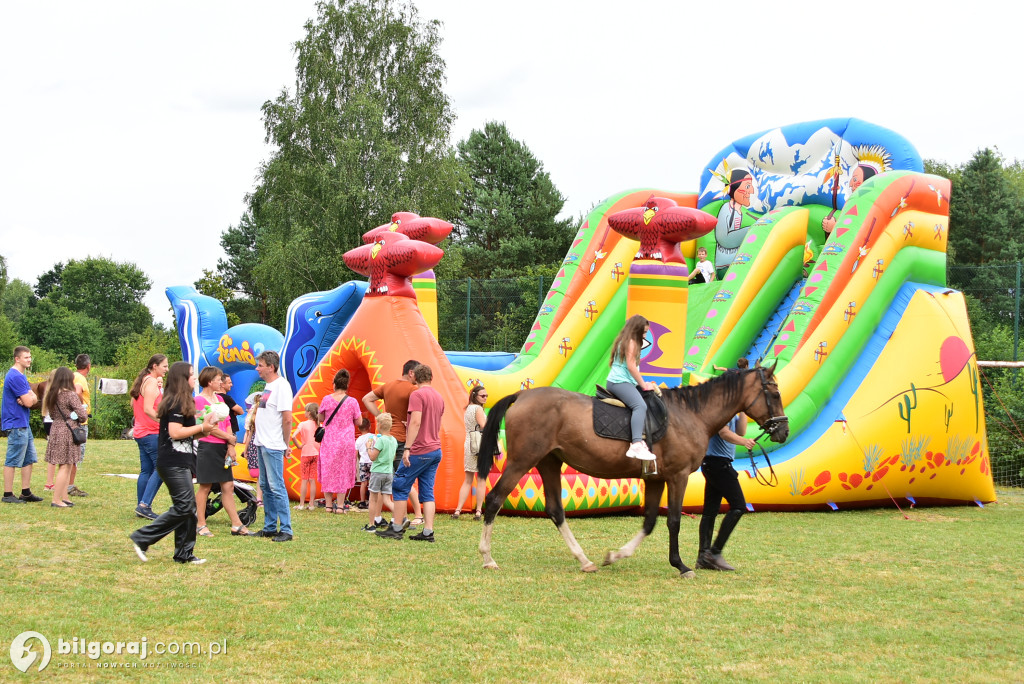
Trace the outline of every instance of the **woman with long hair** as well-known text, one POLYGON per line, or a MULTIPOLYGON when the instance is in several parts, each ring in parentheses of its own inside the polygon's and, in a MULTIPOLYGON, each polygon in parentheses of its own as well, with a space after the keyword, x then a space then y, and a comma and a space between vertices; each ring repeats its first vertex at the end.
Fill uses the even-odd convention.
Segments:
POLYGON ((139 448, 140 464, 140 474, 137 484, 137 506, 135 510, 136 516, 144 519, 155 520, 157 515, 152 509, 152 503, 162 482, 156 468, 158 445, 159 420, 157 416, 157 408, 162 397, 163 379, 168 371, 168 360, 164 354, 155 354, 149 360, 146 367, 137 376, 130 391, 134 420, 133 435, 139 448))
POLYGON ((639 363, 644 337, 649 330, 649 322, 643 316, 635 315, 626 321, 624 327, 613 343, 610 364, 610 371, 607 378, 606 387, 610 393, 623 402, 632 412, 630 423, 631 433, 631 444, 626 453, 626 457, 654 461, 655 457, 642 439, 647 407, 639 390, 653 390, 656 386, 651 382, 645 381, 639 371, 639 363))
POLYGON ((320 425, 325 429, 318 460, 318 471, 320 486, 325 495, 326 511, 333 513, 342 512, 347 509, 343 497, 355 484, 357 468, 357 453, 355 447, 355 431, 361 416, 358 402, 347 394, 350 381, 349 371, 341 368, 334 377, 334 392, 323 399, 319 408, 320 425), (341 508, 336 499, 342 499, 341 508))
POLYGON ((74 443, 71 430, 86 419, 87 411, 75 390, 73 373, 68 367, 59 367, 53 374, 52 379, 49 383, 44 400, 44 409, 53 419, 50 434, 48 438, 45 459, 47 463, 57 467, 51 506, 58 508, 69 508, 74 505, 66 499, 68 484, 72 467, 76 464, 81 453, 80 445, 74 443))
POLYGON ((198 439, 196 479, 199 486, 197 496, 197 533, 202 536, 213 536, 206 524, 206 506, 213 484, 217 482, 220 486, 222 504, 232 523, 231 532, 232 536, 249 536, 253 535, 241 521, 236 510, 231 465, 234 459, 228 456, 229 449, 233 450, 237 439, 231 430, 229 406, 217 395, 223 390, 223 374, 221 370, 208 365, 200 372, 198 382, 203 391, 194 399, 197 418, 203 419, 210 414, 215 415, 216 426, 210 434, 198 439))
POLYGON ((461 515, 463 505, 473 487, 473 477, 477 476, 476 497, 476 510, 473 520, 480 520, 482 516, 482 509, 486 487, 487 473, 477 474, 478 466, 478 451, 474 451, 472 446, 473 442, 472 436, 474 432, 479 434, 487 423, 483 408, 489 395, 483 385, 476 385, 470 390, 468 403, 464 415, 464 422, 467 433, 464 445, 464 465, 465 479, 459 490, 458 501, 455 511, 451 516, 453 520, 458 520, 461 515))
POLYGON ((159 420, 157 472, 167 487, 172 503, 171 507, 152 522, 129 535, 136 553, 141 561, 148 561, 148 548, 173 532, 175 543, 174 561, 180 563, 202 564, 206 561, 193 555, 197 526, 196 503, 192 474, 196 464, 195 436, 208 436, 216 427, 215 416, 211 412, 202 423, 197 424, 193 396, 196 378, 193 366, 187 362, 181 361, 173 364, 170 368, 164 393, 157 410, 159 420))

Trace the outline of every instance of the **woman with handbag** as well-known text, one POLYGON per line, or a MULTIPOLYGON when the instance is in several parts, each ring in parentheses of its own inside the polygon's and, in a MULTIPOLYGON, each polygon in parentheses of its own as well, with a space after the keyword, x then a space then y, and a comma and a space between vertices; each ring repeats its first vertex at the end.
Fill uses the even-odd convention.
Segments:
POLYGON ((326 510, 330 513, 344 512, 348 507, 342 498, 355 484, 357 468, 357 453, 355 447, 355 431, 361 417, 358 401, 347 395, 350 379, 349 371, 341 368, 334 377, 334 392, 323 399, 319 407, 322 435, 318 464, 320 488, 324 492, 326 510), (337 499, 342 499, 340 508, 337 499))
POLYGON ((482 519, 482 509, 486 488, 487 474, 477 475, 477 465, 482 430, 486 423, 483 407, 488 397, 486 389, 482 385, 477 385, 469 392, 469 401, 464 416, 464 420, 467 436, 464 445, 464 463, 465 479, 460 488, 456 510, 451 516, 455 521, 460 518, 463 506, 473 488, 473 477, 477 476, 476 497, 476 510, 474 520, 482 519))
POLYGON ((87 411, 74 389, 74 375, 68 367, 60 367, 54 372, 53 377, 48 386, 44 402, 44 409, 53 419, 50 433, 47 443, 45 460, 58 468, 53 489, 51 506, 58 508, 70 508, 74 504, 65 498, 70 477, 71 467, 75 465, 81 453, 80 444, 85 442, 83 434, 79 433, 80 442, 75 440, 75 430, 82 430, 80 422, 86 419, 87 411))

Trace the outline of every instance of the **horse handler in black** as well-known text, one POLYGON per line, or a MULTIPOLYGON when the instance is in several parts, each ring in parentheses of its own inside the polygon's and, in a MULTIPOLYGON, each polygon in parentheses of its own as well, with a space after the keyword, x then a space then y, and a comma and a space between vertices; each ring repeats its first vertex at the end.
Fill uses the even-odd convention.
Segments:
POLYGON ((710 438, 701 469, 705 482, 703 511, 699 526, 699 550, 695 568, 702 569, 728 571, 736 570, 722 558, 722 550, 731 533, 746 510, 746 503, 733 463, 736 444, 751 450, 755 445, 754 440, 744 437, 747 429, 747 416, 741 412, 716 434, 710 438), (712 544, 716 516, 720 509, 723 497, 728 502, 729 508, 721 523, 717 537, 712 544))

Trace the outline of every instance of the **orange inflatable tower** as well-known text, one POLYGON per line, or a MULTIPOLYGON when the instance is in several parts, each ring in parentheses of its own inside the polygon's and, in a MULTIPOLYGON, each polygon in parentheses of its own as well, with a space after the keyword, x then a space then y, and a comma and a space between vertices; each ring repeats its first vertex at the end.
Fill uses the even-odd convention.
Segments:
MULTIPOLYGON (((430 367, 433 375, 432 385, 446 402, 441 431, 442 457, 435 484, 435 499, 438 511, 454 510, 462 481, 465 432, 463 415, 468 393, 441 349, 433 332, 418 308, 412 277, 436 266, 444 252, 431 243, 441 241, 453 227, 444 221, 402 213, 402 222, 395 221, 368 232, 364 237, 367 244, 346 253, 343 260, 350 269, 370 277, 370 285, 363 301, 338 339, 311 373, 294 397, 293 410, 298 416, 306 403, 317 402, 333 391, 333 379, 338 370, 345 367, 351 375, 349 394, 359 401, 372 389, 399 377, 407 360, 414 359, 430 367)), ((296 498, 300 481, 298 459, 286 460, 285 481, 291 495, 296 498)), ((403 415, 395 420, 407 420, 403 415)))

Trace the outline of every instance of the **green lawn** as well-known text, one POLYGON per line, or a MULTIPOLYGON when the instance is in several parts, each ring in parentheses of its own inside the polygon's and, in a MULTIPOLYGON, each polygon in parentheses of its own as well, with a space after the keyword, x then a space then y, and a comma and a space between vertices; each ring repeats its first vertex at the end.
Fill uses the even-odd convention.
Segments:
MULTIPOLYGON (((293 511, 296 540, 286 544, 230 536, 225 513, 211 517, 212 540, 201 538, 196 551, 210 562, 185 568, 171 562, 171 539, 152 547, 148 564, 138 562, 125 536, 142 522, 134 517, 135 481, 101 475, 138 471, 135 442, 92 442, 78 483, 91 494, 70 510, 51 509, 48 503, 0 506, 3 626, 0 630, 0 681, 25 681, 47 676, 78 680, 135 677, 221 681, 543 681, 547 682, 790 681, 1022 681, 1023 495, 1003 492, 999 503, 988 506, 908 510, 909 521, 893 509, 831 513, 759 513, 743 518, 725 555, 740 571, 726 574, 700 571, 696 580, 684 580, 667 564, 667 533, 663 521, 635 557, 591 575, 581 573, 553 526, 547 520, 500 517, 493 535, 497 572, 482 570, 477 549, 480 526, 469 519, 439 519, 436 544, 386 541, 360 531, 366 516, 293 511), (58 639, 91 641, 226 642, 227 653, 211 656, 102 656, 98 659, 57 653, 58 639), (18 673, 7 658, 11 640, 26 629, 43 633, 55 651, 46 672, 18 673), (150 666, 125 672, 97 666, 141 663, 150 666)), ((626 542, 640 526, 637 516, 572 519, 572 529, 593 561, 626 542)), ((695 554, 697 520, 683 517, 682 542, 688 564, 695 554)), ((33 475, 34 490, 43 490, 45 463, 33 475)), ((166 508, 167 494, 161 490, 154 507, 166 508)))

